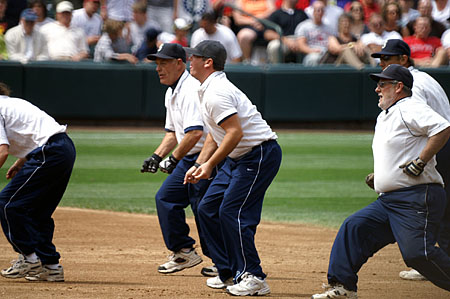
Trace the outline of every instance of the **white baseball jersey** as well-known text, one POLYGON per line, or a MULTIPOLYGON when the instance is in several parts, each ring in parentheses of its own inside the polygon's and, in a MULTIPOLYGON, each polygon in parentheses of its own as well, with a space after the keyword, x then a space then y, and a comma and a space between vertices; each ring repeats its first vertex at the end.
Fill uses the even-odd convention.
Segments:
POLYGON ((228 80, 224 72, 220 71, 211 74, 201 85, 199 91, 199 96, 200 106, 204 122, 208 128, 215 142, 219 147, 223 140, 226 132, 220 125, 225 120, 237 113, 243 132, 243 137, 235 148, 229 155, 230 158, 236 159, 242 156, 248 152, 254 147, 268 140, 277 139, 277 135, 272 131, 270 127, 245 94, 241 91, 228 80))
POLYGON ((22 99, 4 96, 0 96, 0 144, 9 144, 9 153, 19 158, 23 158, 34 149, 45 144, 50 137, 58 133, 66 132, 66 126, 60 125, 49 115, 32 104, 22 99))
POLYGON ((411 66, 409 69, 414 79, 412 91, 413 93, 413 97, 418 98, 422 100, 427 104, 436 112, 450 122, 450 107, 449 100, 445 92, 439 83, 432 77, 428 74, 424 72, 418 70, 411 66))
POLYGON ((80 28, 82 29, 87 37, 94 36, 100 36, 101 34, 103 21, 101 17, 98 13, 94 13, 90 18, 83 7, 73 11, 71 23, 71 27, 80 28))
POLYGON ((378 116, 372 145, 374 161, 374 184, 376 193, 381 193, 421 184, 434 183, 443 184, 442 178, 436 169, 436 161, 434 157, 428 162, 422 174, 417 177, 412 177, 404 173, 399 166, 419 157, 429 138, 437 134, 450 126, 450 123, 432 109, 420 99, 413 97, 401 99, 387 110, 381 112, 378 116))
POLYGON ((212 40, 219 41, 223 45, 226 50, 227 54, 227 62, 229 62, 233 59, 240 58, 243 54, 236 36, 231 29, 225 26, 220 24, 216 24, 215 26, 217 30, 215 33, 210 35, 206 33, 206 31, 202 28, 197 29, 192 35, 190 43, 190 47, 194 47, 202 41, 207 40, 212 40))
POLYGON ((174 90, 170 87, 167 90, 165 96, 166 118, 165 127, 166 131, 175 132, 178 144, 183 139, 186 133, 192 130, 203 130, 203 135, 197 143, 187 154, 188 155, 194 154, 200 152, 203 146, 207 134, 207 130, 204 126, 198 103, 197 95, 196 91, 200 85, 199 81, 194 78, 185 70, 174 90))

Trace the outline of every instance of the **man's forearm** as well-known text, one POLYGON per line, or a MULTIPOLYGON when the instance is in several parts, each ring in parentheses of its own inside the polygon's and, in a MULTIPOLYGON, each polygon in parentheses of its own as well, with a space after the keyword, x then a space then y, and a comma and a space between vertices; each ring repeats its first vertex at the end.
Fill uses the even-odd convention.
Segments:
POLYGON ((210 158, 214 153, 217 149, 218 147, 217 145, 210 134, 208 134, 205 141, 202 149, 196 161, 197 163, 202 164, 209 160, 210 158))
POLYGON ((176 137, 174 132, 167 132, 157 149, 156 149, 154 153, 161 157, 164 157, 174 149, 177 144, 177 142, 176 137))
POLYGON ((426 163, 430 160, 431 160, 433 156, 437 154, 441 148, 445 145, 450 136, 450 127, 448 127, 448 128, 429 138, 429 139, 425 147, 420 154, 419 157, 422 160, 426 163))
POLYGON ((176 159, 180 160, 195 146, 202 136, 203 135, 203 131, 199 130, 193 130, 188 132, 187 132, 180 143, 177 147, 173 152, 172 154, 176 159))

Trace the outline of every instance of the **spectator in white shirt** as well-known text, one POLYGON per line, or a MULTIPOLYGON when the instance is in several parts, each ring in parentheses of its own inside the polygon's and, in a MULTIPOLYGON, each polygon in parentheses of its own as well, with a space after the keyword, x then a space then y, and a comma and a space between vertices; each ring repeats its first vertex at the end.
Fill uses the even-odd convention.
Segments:
POLYGON ((61 1, 56 8, 56 22, 51 23, 44 25, 41 29, 41 33, 46 37, 48 44, 48 48, 50 59, 55 60, 66 60, 79 61, 88 57, 89 51, 85 35, 82 29, 70 27, 72 17, 73 5, 67 1, 61 1))
POLYGON ((381 15, 375 13, 371 15, 368 26, 371 32, 361 36, 361 41, 365 47, 367 47, 371 54, 373 53, 381 51, 382 47, 388 39, 402 39, 402 36, 398 32, 394 31, 389 32, 385 31, 385 25, 381 15))
POLYGON ((449 22, 450 14, 450 1, 448 0, 433 0, 432 3, 432 15, 433 19, 444 24, 447 28, 450 26, 449 22))
POLYGON ((202 17, 199 24, 200 28, 195 31, 192 35, 190 44, 192 48, 204 40, 213 40, 218 41, 225 47, 227 54, 227 63, 234 62, 240 62, 242 57, 242 51, 236 36, 233 31, 229 28, 223 25, 217 23, 217 18, 216 14, 212 11, 207 11, 202 17))
MULTIPOLYGON (((318 1, 322 1, 325 5, 324 15, 322 19, 322 23, 331 27, 335 29, 336 33, 337 32, 338 22, 339 17, 343 14, 344 10, 340 7, 332 4, 328 4, 328 0, 315 0, 318 1)), ((313 6, 312 4, 305 9, 305 13, 307 14, 310 19, 313 19, 313 6)))
POLYGON ((19 61, 22 63, 26 63, 31 60, 48 60, 48 55, 47 44, 44 36, 38 31, 34 29, 37 16, 31 8, 25 10, 21 13, 20 24, 8 30, 5 36, 6 45, 10 61, 11 60, 19 61))
POLYGON ((87 38, 88 46, 95 46, 99 39, 100 39, 103 21, 99 14, 97 12, 99 8, 100 4, 100 0, 84 0, 83 4, 83 8, 78 9, 73 11, 71 26, 77 28, 81 28, 84 32, 87 38))
POLYGON ((318 65, 328 48, 328 42, 329 36, 333 35, 336 30, 327 25, 323 24, 322 19, 324 14, 325 6, 324 1, 315 1, 313 4, 313 19, 308 19, 298 24, 295 30, 295 34, 298 38, 297 41, 297 45, 299 52, 304 54, 303 64, 307 66, 313 66, 318 65))

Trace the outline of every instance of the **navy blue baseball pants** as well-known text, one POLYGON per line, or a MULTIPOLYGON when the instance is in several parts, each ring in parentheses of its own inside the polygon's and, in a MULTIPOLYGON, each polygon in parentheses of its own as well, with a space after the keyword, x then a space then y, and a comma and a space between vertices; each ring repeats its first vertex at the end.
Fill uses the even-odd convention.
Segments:
POLYGON ((190 229, 186 222, 185 208, 190 204, 194 215, 200 240, 203 255, 210 256, 199 225, 197 209, 199 203, 212 180, 201 180, 196 184, 183 184, 185 173, 194 165, 199 153, 186 156, 180 160, 173 172, 166 178, 155 197, 158 216, 164 240, 166 245, 169 250, 176 252, 184 248, 190 248, 195 244, 195 240, 189 236, 190 229))
POLYGON ((426 184, 401 189, 381 194, 376 201, 347 218, 342 225, 337 235, 332 248, 328 272, 328 280, 330 284, 339 283, 349 290, 356 291, 358 278, 357 274, 364 263, 380 249, 391 243, 397 242, 406 265, 417 270, 433 283, 443 289, 450 290, 450 258, 443 249, 435 246, 439 231, 439 226, 443 216, 446 203, 444 188, 437 184, 426 184))
POLYGON ((256 249, 254 240, 256 228, 260 221, 264 196, 267 189, 278 172, 281 161, 281 149, 275 140, 270 140, 256 146, 248 153, 238 160, 227 158, 214 179, 198 207, 200 225, 205 237, 213 261, 219 271, 219 276, 223 282, 233 276, 237 283, 241 275, 246 272, 262 278, 266 277, 262 270, 259 257, 256 249))
POLYGON ((450 256, 450 138, 444 147, 437 153, 436 158, 437 164, 436 168, 442 176, 444 183, 445 187, 444 187, 446 194, 447 204, 444 215, 443 220, 441 224, 440 233, 437 241, 440 247, 450 256))
POLYGON ((51 216, 59 203, 65 191, 71 175, 76 155, 74 144, 66 133, 60 133, 51 137, 46 144, 34 150, 27 155, 27 161, 6 187, 0 193, 0 216, 3 232, 15 251, 24 255, 28 255, 34 252, 38 255, 43 264, 58 264, 60 256, 52 242, 54 230, 54 222, 51 216))

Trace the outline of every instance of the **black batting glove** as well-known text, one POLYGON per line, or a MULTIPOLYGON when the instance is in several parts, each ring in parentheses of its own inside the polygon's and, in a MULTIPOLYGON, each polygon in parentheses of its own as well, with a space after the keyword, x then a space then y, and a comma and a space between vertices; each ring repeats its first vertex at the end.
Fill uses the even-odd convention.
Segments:
POLYGON ((153 154, 152 156, 148 158, 144 161, 141 169, 141 173, 147 172, 156 173, 158 169, 159 164, 162 160, 162 158, 156 154, 153 154))
POLYGON ((366 184, 372 189, 374 189, 374 173, 371 173, 367 175, 365 179, 366 184))
POLYGON ((159 167, 162 172, 170 174, 172 173, 179 161, 171 154, 168 158, 164 159, 163 161, 159 163, 159 167))
POLYGON ((401 165, 398 167, 402 168, 404 173, 410 176, 414 177, 418 177, 423 171, 426 164, 424 161, 419 158, 416 159, 401 165))

